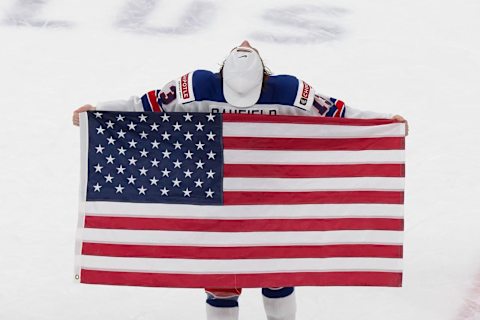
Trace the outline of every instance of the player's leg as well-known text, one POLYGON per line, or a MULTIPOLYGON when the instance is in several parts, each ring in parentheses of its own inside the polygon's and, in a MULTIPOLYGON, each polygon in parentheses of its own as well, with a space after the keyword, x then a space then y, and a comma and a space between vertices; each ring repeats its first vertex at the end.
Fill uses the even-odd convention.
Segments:
POLYGON ((205 290, 207 294, 206 307, 207 316, 207 320, 238 320, 239 313, 238 300, 241 293, 241 289, 221 289, 207 288, 205 290))
POLYGON ((284 287, 282 288, 263 288, 262 291, 264 306, 267 317, 268 320, 294 320, 296 312, 296 302, 294 288, 292 287, 284 287))

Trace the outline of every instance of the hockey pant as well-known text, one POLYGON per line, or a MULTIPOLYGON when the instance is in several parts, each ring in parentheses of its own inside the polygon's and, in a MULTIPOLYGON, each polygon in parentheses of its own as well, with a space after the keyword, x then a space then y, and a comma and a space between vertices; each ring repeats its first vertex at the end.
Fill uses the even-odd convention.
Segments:
MULTIPOLYGON (((207 320, 238 320, 239 309, 238 306, 238 300, 242 289, 225 289, 207 288, 205 290, 207 294, 206 306, 207 310, 207 320)), ((296 306, 294 287, 284 287, 282 288, 263 288, 262 293, 264 306, 267 317, 268 320, 295 320, 296 306)))

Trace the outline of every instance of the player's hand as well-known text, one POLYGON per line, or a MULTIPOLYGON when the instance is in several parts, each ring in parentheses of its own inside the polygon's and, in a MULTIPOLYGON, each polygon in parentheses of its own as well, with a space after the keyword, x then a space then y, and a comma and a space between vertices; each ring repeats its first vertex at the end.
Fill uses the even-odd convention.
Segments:
POLYGON ((408 135, 409 130, 408 121, 400 115, 395 115, 391 118, 399 122, 405 123, 405 136, 409 136, 408 135))
POLYGON ((87 104, 75 110, 73 113, 72 119, 73 125, 78 126, 79 126, 79 114, 82 112, 96 110, 94 109, 96 108, 89 104, 87 104))

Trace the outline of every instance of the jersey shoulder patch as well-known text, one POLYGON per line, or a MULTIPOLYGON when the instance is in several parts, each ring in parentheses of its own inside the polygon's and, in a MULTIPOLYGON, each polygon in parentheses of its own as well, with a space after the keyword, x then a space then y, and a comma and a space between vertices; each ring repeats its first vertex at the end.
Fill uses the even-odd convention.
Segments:
POLYGON ((315 95, 314 89, 308 84, 302 80, 298 79, 298 88, 296 96, 294 103, 294 106, 309 111, 312 107, 314 101, 315 95))
POLYGON ((195 71, 193 71, 182 76, 178 79, 176 81, 176 94, 178 101, 178 103, 183 104, 194 101, 195 97, 193 89, 193 83, 192 81, 193 75, 195 71))

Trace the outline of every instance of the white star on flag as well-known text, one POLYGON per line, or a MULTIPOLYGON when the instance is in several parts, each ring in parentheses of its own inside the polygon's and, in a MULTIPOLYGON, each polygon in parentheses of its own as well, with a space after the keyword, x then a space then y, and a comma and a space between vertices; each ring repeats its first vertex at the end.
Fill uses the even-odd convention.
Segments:
POLYGON ((160 117, 162 118, 162 122, 169 122, 169 120, 170 116, 169 116, 165 113, 160 117))
POLYGON ((146 122, 147 120, 147 116, 143 114, 142 114, 139 116, 140 122, 146 122))
POLYGON ((216 153, 215 153, 211 150, 208 154, 207 152, 208 159, 213 159, 214 161, 215 157, 216 153))
POLYGON ((94 192, 100 192, 100 190, 102 187, 103 186, 99 185, 98 181, 97 184, 93 186, 94 188, 94 192))
POLYGON ((128 141, 128 143, 131 149, 132 148, 136 148, 136 144, 139 142, 137 142, 132 139, 129 143, 128 141))
POLYGON ((142 186, 141 187, 136 189, 139 191, 139 195, 141 194, 145 195, 145 192, 148 190, 142 186))
POLYGON ((117 148, 117 149, 120 155, 125 155, 126 150, 127 151, 123 146, 119 148, 117 148))
POLYGON ((108 138, 107 139, 109 146, 110 144, 114 145, 116 140, 112 137, 110 137, 108 138))
POLYGON ((148 154, 149 152, 145 150, 145 147, 141 152, 140 150, 141 157, 148 157, 148 154))
POLYGON ((129 130, 133 130, 134 131, 136 126, 138 126, 132 122, 129 122, 131 123, 127 125, 129 129, 129 130))
POLYGON ((203 131, 203 127, 206 126, 201 123, 202 122, 197 122, 199 123, 195 125, 196 127, 196 131, 203 131))
POLYGON ((192 136, 194 135, 189 132, 188 132, 184 134, 185 138, 185 141, 190 140, 192 140, 192 136))
POLYGON ((173 145, 175 146, 175 149, 181 149, 182 144, 180 143, 178 142, 180 141, 176 141, 173 145))
POLYGON ((210 171, 206 172, 207 176, 207 178, 209 178, 213 179, 215 172, 211 171, 213 170, 208 170, 210 171))
POLYGON ((205 191, 206 195, 206 198, 213 198, 214 191, 212 191, 209 187, 208 191, 205 191))
POLYGON ((103 136, 105 129, 103 129, 100 125, 97 129, 96 127, 97 133, 98 134, 102 134, 103 136))
POLYGON ((197 165, 197 169, 201 168, 202 170, 205 163, 200 160, 194 163, 197 165))
POLYGON ((151 130, 152 131, 158 131, 158 129, 159 125, 158 125, 154 122, 151 126, 150 124, 151 130))
POLYGON ((170 171, 166 168, 165 167, 163 171, 161 171, 162 173, 162 177, 169 177, 169 175, 171 171, 170 171))
POLYGON ((177 159, 174 163, 173 161, 174 167, 175 168, 181 168, 182 162, 181 162, 177 159))
POLYGON ((128 182, 128 184, 133 184, 134 186, 136 178, 131 175, 131 176, 127 178, 128 182))
POLYGON ((162 135, 163 140, 169 140, 169 137, 172 135, 170 134, 169 134, 166 130, 162 135))
POLYGON ((119 185, 115 187, 116 191, 116 193, 123 193, 124 188, 120 183, 119 185))
POLYGON ((166 195, 167 197, 168 195, 169 190, 165 187, 161 189, 160 188, 161 194, 162 196, 166 195))
POLYGON ((178 180, 178 178, 175 178, 175 180, 172 180, 173 186, 176 187, 174 186, 180 187, 181 180, 178 180))
POLYGON ((216 134, 214 134, 211 130, 209 134, 207 134, 208 140, 210 140, 214 141, 214 136, 215 138, 216 134))
POLYGON ((157 185, 157 184, 159 180, 154 176, 151 180, 150 178, 151 185, 157 185))
POLYGON ((176 122, 174 126, 173 124, 174 131, 180 131, 182 126, 182 125, 177 122, 176 122))
POLYGON ((109 155, 109 157, 106 157, 107 163, 108 165, 109 163, 113 164, 115 159, 116 158, 112 157, 112 155, 109 155))
POLYGON ((197 187, 200 187, 201 188, 203 184, 203 180, 202 182, 199 178, 198 180, 194 181, 195 185, 195 187, 199 188, 197 187))
POLYGON ((154 159, 150 161, 152 165, 152 167, 158 167, 158 164, 161 162, 159 161, 155 158, 154 159))
POLYGON ((140 168, 142 169, 137 169, 140 171, 140 175, 142 175, 146 176, 148 171, 149 170, 144 167, 140 168))
POLYGON ((185 172, 184 170, 185 178, 189 177, 190 178, 192 177, 193 171, 190 171, 188 168, 185 172))
POLYGON ((182 116, 185 118, 185 121, 191 121, 192 117, 192 115, 191 115, 188 113, 185 115, 182 116))
POLYGON ((122 130, 121 130, 117 132, 118 136, 118 138, 125 138, 125 134, 127 133, 122 130))
POLYGON ((200 141, 196 144, 195 145, 197 146, 197 150, 205 150, 202 148, 206 145, 204 144, 200 141))
POLYGON ((163 156, 163 158, 170 158, 170 156, 171 152, 166 149, 166 150, 162 152, 163 156))

